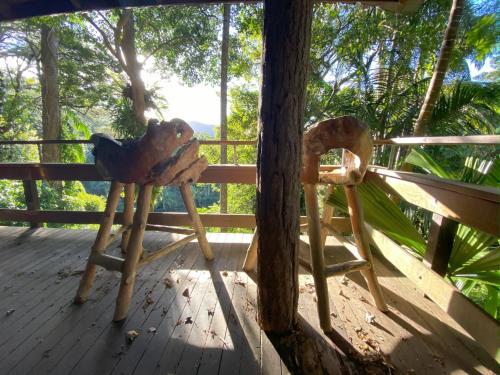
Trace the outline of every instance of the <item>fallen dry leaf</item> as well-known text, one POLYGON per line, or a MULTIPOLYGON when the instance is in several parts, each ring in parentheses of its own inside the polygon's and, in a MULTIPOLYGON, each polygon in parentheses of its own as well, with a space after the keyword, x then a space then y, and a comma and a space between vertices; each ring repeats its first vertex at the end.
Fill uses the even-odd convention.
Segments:
POLYGON ((131 331, 126 332, 126 339, 129 344, 133 342, 139 335, 139 333, 138 332, 134 330, 129 330, 131 331))
POLYGON ((372 313, 367 312, 365 316, 365 321, 370 324, 374 324, 375 322, 375 315, 371 314, 372 313))
POLYGON ((240 279, 235 279, 235 282, 233 282, 237 285, 239 285, 245 287, 246 285, 246 283, 240 279))
POLYGON ((174 284, 174 283, 171 278, 167 277, 163 280, 164 282, 164 284, 166 288, 172 288, 174 284))

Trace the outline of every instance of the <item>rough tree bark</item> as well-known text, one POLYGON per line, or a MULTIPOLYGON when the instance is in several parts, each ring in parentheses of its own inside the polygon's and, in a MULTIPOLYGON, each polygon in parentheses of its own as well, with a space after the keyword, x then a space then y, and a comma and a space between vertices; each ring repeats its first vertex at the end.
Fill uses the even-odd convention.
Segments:
POLYGON ((278 333, 290 332, 297 321, 298 281, 299 213, 300 174, 304 111, 312 13, 312 0, 265 0, 264 6, 263 53, 260 110, 260 125, 257 167, 257 209, 256 216, 259 233, 258 254, 258 285, 259 321, 262 328, 267 332, 278 333))
MULTIPOLYGON (((222 35, 221 58, 221 71, 220 94, 220 137, 221 141, 227 140, 227 94, 229 51, 229 36, 230 16, 231 4, 223 4, 223 22, 222 35)), ((227 184, 221 184, 220 191, 220 213, 227 213, 227 184)), ((227 144, 221 144, 221 164, 227 164, 227 144)))
POLYGON ((417 120, 414 129, 413 136, 423 136, 425 133, 427 125, 437 101, 449 63, 451 55, 458 31, 459 23, 464 4, 464 0, 453 0, 452 6, 450 12, 448 23, 443 39, 438 60, 434 70, 433 75, 417 120))
MULTIPOLYGON (((59 101, 58 72, 58 40, 55 29, 44 25, 41 28, 41 68, 42 72, 41 79, 42 109, 42 125, 43 139, 60 139, 61 133, 61 125, 59 101)), ((56 162, 60 161, 60 154, 58 145, 44 145, 41 156, 42 162, 56 162)))
POLYGON ((145 85, 141 77, 141 73, 142 67, 137 58, 137 52, 135 42, 135 25, 133 11, 130 9, 124 9, 118 22, 118 27, 123 26, 123 34, 120 43, 126 63, 126 72, 130 79, 131 83, 131 90, 134 115, 137 121, 146 126, 145 109, 146 111, 145 94, 145 85))

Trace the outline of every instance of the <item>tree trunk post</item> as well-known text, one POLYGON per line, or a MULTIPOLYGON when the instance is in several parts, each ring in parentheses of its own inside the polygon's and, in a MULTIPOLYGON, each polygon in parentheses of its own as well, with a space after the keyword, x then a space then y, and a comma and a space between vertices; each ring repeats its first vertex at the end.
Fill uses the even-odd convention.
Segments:
POLYGON ((308 60, 310 43, 312 12, 312 0, 264 0, 263 52, 261 95, 260 102, 259 135, 257 169, 257 206, 256 217, 259 234, 258 249, 258 289, 259 323, 264 331, 275 333, 285 333, 291 331, 297 320, 298 288, 299 205, 301 156, 308 60))
MULTIPOLYGON (((26 206, 28 210, 40 210, 40 203, 39 196, 37 188, 36 180, 23 180, 23 184, 26 206)), ((41 226, 40 222, 30 221, 30 228, 37 228, 41 226)))
POLYGON ((146 91, 144 82, 141 77, 141 73, 142 67, 138 60, 135 39, 135 26, 134 15, 132 9, 124 9, 119 22, 123 22, 123 36, 121 42, 121 46, 126 62, 126 72, 130 79, 134 116, 138 122, 145 126, 146 122, 145 112, 146 110, 145 93, 146 91))
MULTIPOLYGON (((227 141, 227 93, 228 75, 229 55, 229 34, 230 18, 231 4, 223 4, 223 22, 222 35, 221 58, 221 70, 220 93, 220 137, 221 141, 227 141)), ((221 182, 220 191, 220 213, 227 213, 227 184, 221 182)), ((221 164, 227 164, 227 146, 225 143, 221 143, 220 147, 221 155, 220 160, 221 164)))
MULTIPOLYGON (((59 100, 58 71, 58 40, 55 29, 45 25, 41 26, 41 49, 40 47, 42 72, 41 83, 42 105, 42 125, 43 139, 60 139, 61 133, 61 126, 59 100)), ((42 162, 56 162, 60 161, 60 153, 58 144, 42 146, 42 162)))

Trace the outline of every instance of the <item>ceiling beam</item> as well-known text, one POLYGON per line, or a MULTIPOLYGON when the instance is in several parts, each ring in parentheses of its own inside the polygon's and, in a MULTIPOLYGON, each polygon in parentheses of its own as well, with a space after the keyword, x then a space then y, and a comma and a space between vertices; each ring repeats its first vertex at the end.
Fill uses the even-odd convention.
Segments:
MULTIPOLYGON (((84 11, 101 10, 128 7, 140 7, 164 5, 207 5, 225 3, 257 3, 262 1, 256 0, 60 0, 56 1, 52 0, 0 0, 0 21, 9 21, 33 17, 84 11)), ((354 4, 359 3, 370 6, 378 6, 384 9, 397 12, 412 12, 419 7, 423 0, 366 0, 362 1, 342 0, 315 0, 316 2, 331 3, 340 2, 350 4, 354 4)))

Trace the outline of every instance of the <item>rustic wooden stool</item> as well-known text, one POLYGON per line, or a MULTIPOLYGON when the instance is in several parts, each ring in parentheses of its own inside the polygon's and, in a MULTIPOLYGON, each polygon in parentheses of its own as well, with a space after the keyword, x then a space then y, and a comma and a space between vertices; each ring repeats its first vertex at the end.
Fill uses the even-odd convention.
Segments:
MULTIPOLYGON (((366 126, 355 118, 346 116, 317 123, 304 134, 303 167, 301 178, 304 187, 311 262, 299 258, 299 263, 313 275, 317 297, 318 312, 321 328, 326 332, 332 330, 330 316, 329 299, 327 277, 336 276, 360 270, 366 280, 371 293, 378 309, 385 312, 387 308, 373 267, 372 256, 364 223, 362 208, 356 186, 361 183, 372 155, 372 143, 369 130, 366 126), (333 208, 325 204, 323 215, 323 220, 320 219, 317 196, 317 187, 319 183, 328 185, 327 197, 331 193, 333 185, 343 185, 347 200, 350 219, 356 246, 351 246, 331 224, 333 208), (324 258, 324 247, 328 231, 344 244, 354 255, 356 260, 326 266, 324 258), (320 156, 335 148, 344 148, 343 165, 331 171, 325 172, 319 172, 320 156)), ((256 265, 258 236, 257 230, 248 249, 243 268, 247 271, 252 270, 256 265)))
POLYGON ((198 215, 189 183, 196 182, 208 165, 205 157, 198 157, 199 142, 190 139, 193 133, 190 127, 181 120, 173 120, 169 123, 150 122, 146 134, 140 139, 130 144, 122 144, 102 135, 93 136, 96 164, 103 174, 113 178, 102 220, 75 298, 75 303, 81 304, 86 301, 95 276, 97 264, 109 270, 122 272, 122 276, 113 320, 117 322, 126 318, 134 286, 137 267, 154 261, 196 238, 206 260, 213 260, 213 254, 206 237, 205 230, 198 215), (193 229, 147 224, 153 188, 155 186, 170 185, 179 186, 193 229), (186 236, 151 253, 144 254, 142 244, 145 230, 155 230, 182 234, 186 236), (125 190, 123 224, 117 232, 111 233, 118 201, 124 184, 125 190), (105 254, 106 249, 117 237, 122 233, 121 250, 126 255, 122 258, 105 254), (134 183, 138 183, 140 187, 137 199, 137 207, 134 215, 134 183))

